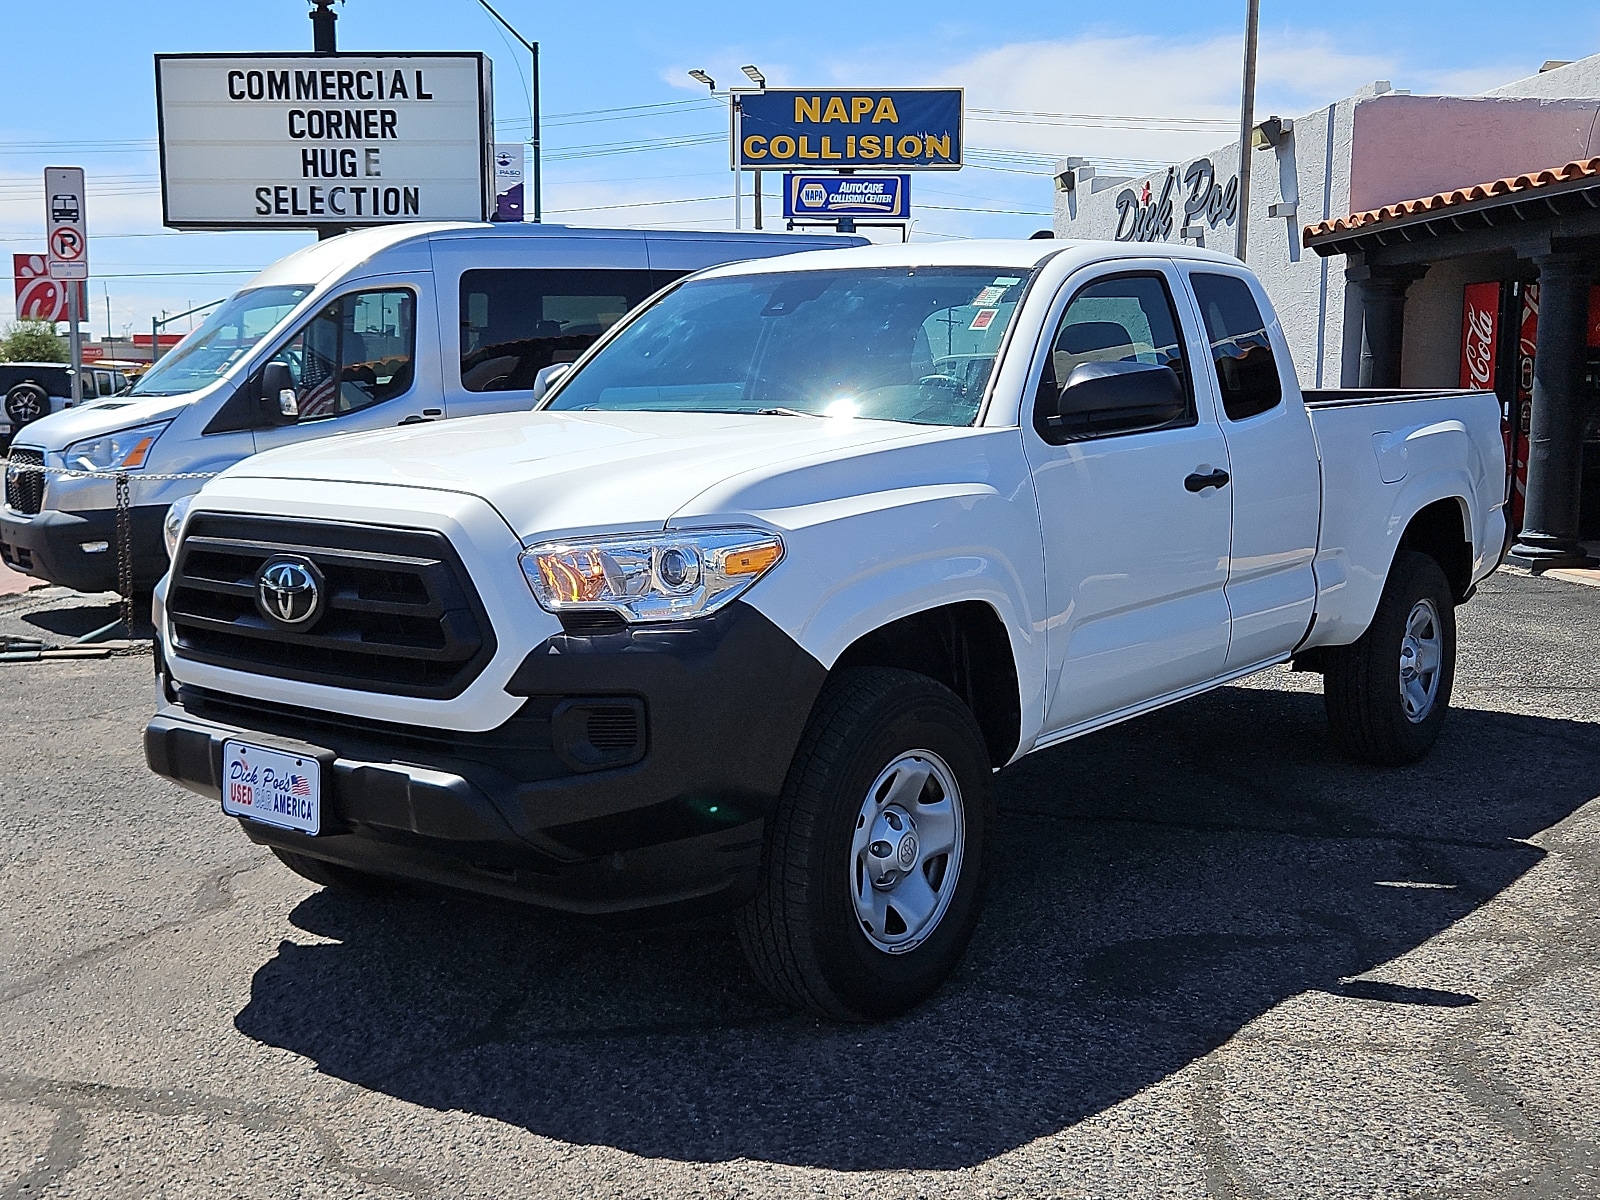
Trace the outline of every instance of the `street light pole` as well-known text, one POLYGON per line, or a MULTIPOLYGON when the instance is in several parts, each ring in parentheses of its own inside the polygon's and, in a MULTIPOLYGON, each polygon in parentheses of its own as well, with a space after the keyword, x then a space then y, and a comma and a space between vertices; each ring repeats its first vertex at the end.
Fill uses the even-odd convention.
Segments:
POLYGON ((1247 257, 1247 250, 1251 165, 1253 151, 1254 109, 1259 11, 1259 0, 1247 0, 1247 20, 1241 102, 1238 186, 1238 214, 1236 226, 1236 256, 1242 263, 1247 257))
POLYGON ((531 124, 533 223, 542 223, 542 167, 540 89, 540 56, 539 43, 527 40, 486 0, 478 1, 531 55, 531 124))
MULTIPOLYGON (((763 227, 763 216, 762 173, 759 168, 753 171, 754 197, 753 204, 754 228, 760 231, 763 227)), ((755 65, 746 65, 741 68, 743 72, 759 89, 764 90, 766 86, 766 79, 755 65)))
MULTIPOLYGON (((741 173, 738 167, 737 156, 738 114, 738 96, 730 89, 729 94, 730 148, 734 178, 734 228, 738 230, 742 229, 742 212, 741 173)), ((712 95, 716 95, 716 85, 714 79, 704 69, 694 69, 687 72, 690 78, 707 86, 712 95)), ((757 212, 759 215, 759 198, 757 204, 757 212)))

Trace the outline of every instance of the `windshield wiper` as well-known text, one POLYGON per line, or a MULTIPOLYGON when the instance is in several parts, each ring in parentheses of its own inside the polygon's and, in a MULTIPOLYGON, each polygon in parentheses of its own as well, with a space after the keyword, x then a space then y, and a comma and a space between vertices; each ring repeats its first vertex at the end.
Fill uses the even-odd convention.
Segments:
POLYGON ((765 407, 749 411, 756 415, 775 415, 797 417, 819 417, 823 414, 782 407, 765 407))

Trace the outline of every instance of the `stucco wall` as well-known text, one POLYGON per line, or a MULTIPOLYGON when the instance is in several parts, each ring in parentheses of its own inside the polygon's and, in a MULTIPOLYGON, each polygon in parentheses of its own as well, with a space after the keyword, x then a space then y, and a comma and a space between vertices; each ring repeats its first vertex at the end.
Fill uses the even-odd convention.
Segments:
POLYGON ((1600 97, 1600 53, 1573 62, 1566 66, 1520 79, 1484 93, 1489 96, 1539 97, 1548 98, 1581 97, 1600 97))
POLYGON ((1600 154, 1600 100, 1418 96, 1387 94, 1365 99, 1355 107, 1350 195, 1351 211, 1365 211, 1470 185, 1539 170, 1600 154))

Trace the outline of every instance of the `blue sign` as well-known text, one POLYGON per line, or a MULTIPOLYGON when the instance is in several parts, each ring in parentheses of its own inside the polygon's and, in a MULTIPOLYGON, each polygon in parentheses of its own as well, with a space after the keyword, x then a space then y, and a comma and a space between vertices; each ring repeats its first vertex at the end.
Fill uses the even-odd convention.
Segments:
POLYGON ((828 175, 785 174, 783 217, 790 219, 874 218, 884 220, 907 220, 910 216, 910 176, 905 174, 832 176, 828 175))
POLYGON ((960 88, 877 91, 774 89, 738 92, 739 116, 734 165, 744 169, 958 169, 962 163, 963 92, 960 88))

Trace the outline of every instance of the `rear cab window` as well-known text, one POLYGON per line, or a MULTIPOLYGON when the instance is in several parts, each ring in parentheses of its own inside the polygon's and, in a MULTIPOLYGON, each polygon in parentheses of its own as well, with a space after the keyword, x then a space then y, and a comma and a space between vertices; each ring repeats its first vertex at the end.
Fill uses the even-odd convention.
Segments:
POLYGON ((1282 401, 1282 383, 1264 320, 1246 281, 1238 276, 1193 271, 1189 277, 1201 311, 1211 352, 1224 411, 1229 421, 1240 421, 1275 409, 1282 401))

